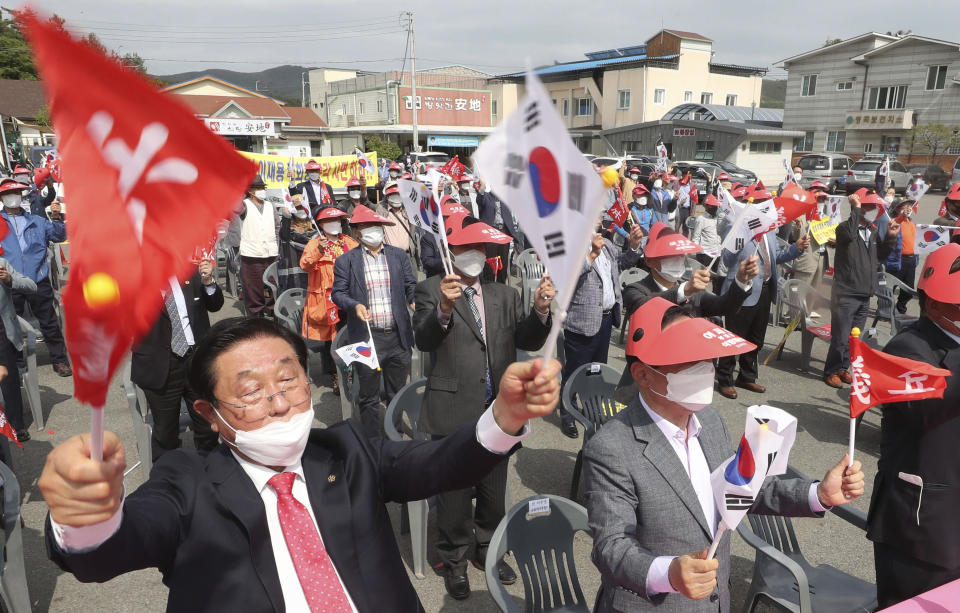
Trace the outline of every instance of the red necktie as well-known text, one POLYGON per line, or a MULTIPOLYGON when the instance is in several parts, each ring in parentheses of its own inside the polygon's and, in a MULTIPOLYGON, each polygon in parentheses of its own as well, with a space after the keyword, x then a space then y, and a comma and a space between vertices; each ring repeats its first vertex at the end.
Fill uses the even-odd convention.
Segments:
POLYGON ((307 508, 292 496, 292 486, 296 475, 290 471, 275 475, 267 482, 276 492, 279 519, 283 534, 299 580, 309 606, 312 612, 351 613, 352 609, 335 571, 333 564, 324 547, 318 530, 313 521, 307 508))

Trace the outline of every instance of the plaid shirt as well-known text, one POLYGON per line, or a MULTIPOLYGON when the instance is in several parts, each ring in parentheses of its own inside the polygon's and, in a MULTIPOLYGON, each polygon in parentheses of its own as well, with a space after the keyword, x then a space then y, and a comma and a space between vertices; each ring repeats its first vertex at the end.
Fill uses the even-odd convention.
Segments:
POLYGON ((378 328, 388 328, 393 326, 394 320, 392 312, 390 284, 390 275, 386 256, 382 247, 377 255, 373 254, 367 247, 363 245, 364 275, 368 296, 368 303, 367 307, 372 317, 371 326, 378 328))

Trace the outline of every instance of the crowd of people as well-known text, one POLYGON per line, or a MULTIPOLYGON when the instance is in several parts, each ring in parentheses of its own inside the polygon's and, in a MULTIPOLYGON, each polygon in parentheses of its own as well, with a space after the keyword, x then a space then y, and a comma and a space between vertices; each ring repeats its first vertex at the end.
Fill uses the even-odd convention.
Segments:
MULTIPOLYGON (((163 292, 164 308, 150 333, 134 348, 131 379, 143 389, 153 420, 154 469, 147 483, 123 497, 123 446, 108 434, 102 464, 89 460, 83 436, 70 439, 52 451, 39 483, 50 508, 46 537, 51 559, 83 581, 104 581, 135 568, 158 567, 165 574, 171 610, 419 611, 383 503, 437 497, 438 536, 434 546, 447 594, 461 600, 471 595, 467 564, 483 569, 492 534, 506 513, 507 461, 529 431, 528 421, 554 410, 561 386, 584 364, 608 362, 612 331, 627 322, 626 366, 615 396, 627 406, 587 443, 584 458, 584 494, 602 583, 595 610, 729 610, 729 534, 720 539, 715 559, 704 555, 719 530, 709 475, 733 450, 728 432, 711 404, 714 390, 726 398, 765 394, 758 358, 787 265, 791 277, 829 294, 830 318, 832 336, 822 378, 832 388, 853 383, 847 339, 854 326, 863 329, 879 271, 888 270, 916 292, 901 293, 895 309, 904 314, 913 295, 920 299, 920 319, 891 340, 890 351, 960 372, 960 245, 946 245, 922 262, 915 250, 914 201, 881 190, 850 195, 850 213, 826 244, 816 243, 804 216, 733 248, 723 240, 732 229, 731 199, 745 206, 774 198, 762 185, 734 185, 720 172, 701 192, 672 166, 641 181, 637 168, 621 168, 610 201, 625 198, 630 220, 620 227, 608 216, 598 219, 562 322, 564 362, 517 362, 517 351, 541 351, 554 321, 556 288, 546 273, 525 302, 508 277, 512 258, 526 240, 509 206, 468 173, 436 186, 448 248, 410 222, 396 181, 424 177, 419 161, 383 161, 376 186, 352 177, 341 200, 311 160, 303 182, 289 181, 292 207, 274 206, 260 177, 249 186, 221 242, 238 260, 245 317, 210 325, 209 315, 225 304, 212 261, 200 258, 195 275, 163 292), (369 343, 378 365, 353 362, 357 418, 315 431, 306 366, 309 354, 320 354, 322 384, 338 395, 348 382, 338 380, 333 341, 341 330, 347 343, 369 343), (384 440, 384 409, 410 379, 413 350, 423 352, 426 381, 416 443, 384 440), (302 320, 295 331, 273 322, 276 297, 262 277, 276 262, 280 291, 300 287, 306 294, 302 320), (181 399, 190 412, 196 454, 178 451, 181 399), (636 267, 648 273, 642 280, 622 286, 620 273, 636 267), (736 344, 704 333, 719 328, 736 344), (211 577, 209 561, 229 559, 211 577)), ((958 465, 949 459, 960 387, 954 375, 942 399, 884 406, 880 468, 874 484, 868 535, 875 547, 879 603, 892 604, 960 576, 950 515, 959 497, 948 484, 924 497, 922 526, 899 473, 917 474, 930 483, 954 484, 958 465)), ((40 324, 55 372, 70 376, 46 259, 47 245, 67 238, 53 185, 41 195, 15 172, 0 185, 7 234, 0 266, 0 363, 6 412, 22 441, 28 438, 13 371, 23 340, 15 314, 28 305, 40 324)), ((837 457, 821 481, 771 478, 752 505, 751 512, 816 517, 861 495, 866 487, 860 463, 837 457)), ((941 225, 960 225, 960 184, 947 193, 941 225)), ((560 411, 561 432, 572 439, 581 436, 573 415, 560 411)), ((504 585, 517 581, 517 571, 500 559, 496 573, 504 585)), ((826 213, 827 187, 815 181, 809 188, 826 213)))

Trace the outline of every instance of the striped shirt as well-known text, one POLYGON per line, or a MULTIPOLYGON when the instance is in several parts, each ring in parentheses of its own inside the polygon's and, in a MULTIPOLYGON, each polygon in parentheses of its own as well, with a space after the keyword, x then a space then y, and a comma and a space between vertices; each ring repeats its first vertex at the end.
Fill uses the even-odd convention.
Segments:
POLYGON ((390 275, 386 256, 383 247, 376 256, 368 247, 363 246, 364 274, 368 296, 368 310, 372 318, 370 323, 372 327, 381 328, 388 328, 393 326, 394 318, 392 313, 390 275))

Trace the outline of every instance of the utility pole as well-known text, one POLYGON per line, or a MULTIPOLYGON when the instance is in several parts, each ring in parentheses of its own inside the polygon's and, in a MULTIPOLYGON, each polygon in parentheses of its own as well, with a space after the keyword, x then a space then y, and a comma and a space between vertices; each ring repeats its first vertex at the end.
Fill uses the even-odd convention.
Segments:
POLYGON ((412 124, 413 151, 420 151, 417 118, 417 100, 415 58, 415 49, 413 19, 413 12, 409 10, 406 14, 408 18, 408 35, 410 43, 410 47, 409 52, 411 65, 410 70, 411 90, 412 124))
POLYGON ((304 72, 301 72, 301 79, 302 99, 301 106, 306 108, 305 87, 306 83, 304 77, 308 73, 304 72))

